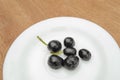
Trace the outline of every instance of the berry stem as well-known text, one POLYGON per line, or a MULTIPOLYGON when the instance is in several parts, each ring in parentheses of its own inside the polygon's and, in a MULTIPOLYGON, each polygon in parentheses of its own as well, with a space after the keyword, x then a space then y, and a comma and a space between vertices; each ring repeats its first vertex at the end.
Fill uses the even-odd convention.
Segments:
POLYGON ((62 54, 63 52, 64 51, 59 51, 57 52, 51 52, 51 54, 56 55, 62 54))
POLYGON ((47 46, 47 43, 44 41, 38 36, 37 35, 38 40, 42 42, 43 44, 47 46))
MULTIPOLYGON (((43 39, 38 36, 37 35, 37 39, 40 41, 46 46, 48 45, 43 39)), ((50 53, 54 55, 58 55, 64 52, 60 51, 57 51, 59 52, 52 52, 50 53)))

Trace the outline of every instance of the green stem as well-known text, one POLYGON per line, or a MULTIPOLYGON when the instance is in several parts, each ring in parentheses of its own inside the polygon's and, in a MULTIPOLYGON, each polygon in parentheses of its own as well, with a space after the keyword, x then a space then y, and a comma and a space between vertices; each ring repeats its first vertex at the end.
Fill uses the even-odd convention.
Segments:
POLYGON ((64 52, 60 51, 57 51, 59 52, 51 52, 51 54, 56 55, 62 54, 64 52))
MULTIPOLYGON (((38 36, 37 37, 39 41, 41 41, 46 47, 48 45, 45 41, 41 40, 43 39, 38 36)), ((50 53, 54 55, 58 55, 64 52, 60 51, 57 51, 59 52, 52 52, 50 53)))
POLYGON ((47 43, 42 40, 39 36, 37 36, 38 40, 40 40, 43 44, 47 46, 47 43))

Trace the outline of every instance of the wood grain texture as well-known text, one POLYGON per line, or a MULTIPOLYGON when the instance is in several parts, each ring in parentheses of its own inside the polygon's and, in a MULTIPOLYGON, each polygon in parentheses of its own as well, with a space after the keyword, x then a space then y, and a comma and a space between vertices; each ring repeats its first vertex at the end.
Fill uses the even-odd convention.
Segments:
POLYGON ((22 32, 31 25, 37 22, 48 18, 60 16, 71 16, 83 18, 87 19, 94 22, 98 24, 108 31, 115 39, 118 43, 120 46, 120 35, 119 37, 120 31, 120 0, 0 0, 0 80, 4 80, 2 78, 2 70, 3 64, 5 57, 6 53, 8 49, 12 43, 21 32, 22 32))

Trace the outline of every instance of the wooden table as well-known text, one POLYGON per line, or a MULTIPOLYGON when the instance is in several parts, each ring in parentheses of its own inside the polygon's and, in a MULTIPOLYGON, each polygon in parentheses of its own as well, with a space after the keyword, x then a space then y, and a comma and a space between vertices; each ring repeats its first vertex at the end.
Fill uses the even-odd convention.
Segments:
POLYGON ((120 0, 0 0, 0 80, 2 80, 2 68, 6 53, 8 49, 12 43, 21 32, 22 32, 31 25, 39 21, 49 18, 59 16, 71 16, 83 18, 90 20, 98 24, 108 31, 115 39, 118 43, 120 46, 120 35, 119 37, 120 31, 120 0))

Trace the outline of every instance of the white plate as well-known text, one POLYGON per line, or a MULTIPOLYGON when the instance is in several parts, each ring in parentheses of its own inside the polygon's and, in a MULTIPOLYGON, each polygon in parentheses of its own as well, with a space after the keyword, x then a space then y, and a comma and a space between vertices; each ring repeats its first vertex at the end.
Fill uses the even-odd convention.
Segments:
POLYGON ((3 76, 4 80, 120 80, 120 53, 119 48, 115 41, 110 35, 109 33, 108 33, 99 26, 94 23, 91 22, 83 19, 71 17, 55 17, 57 18, 53 18, 46 20, 45 20, 33 25, 22 33, 14 42, 10 48, 7 54, 4 64, 3 72, 3 76), (63 42, 64 38, 68 36, 70 36, 74 38, 76 42, 75 48, 78 50, 82 48, 86 48, 87 49, 92 53, 92 57, 90 61, 86 62, 80 59, 80 63, 78 67, 73 71, 69 71, 63 68, 56 70, 51 69, 47 64, 47 60, 50 55, 49 50, 48 52, 47 47, 42 44, 36 37, 38 35, 44 39, 47 43, 51 40, 57 39, 63 42))

